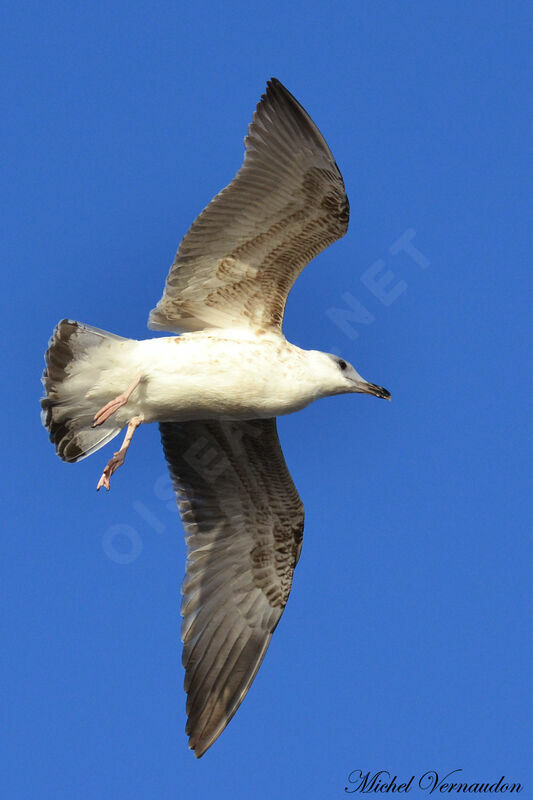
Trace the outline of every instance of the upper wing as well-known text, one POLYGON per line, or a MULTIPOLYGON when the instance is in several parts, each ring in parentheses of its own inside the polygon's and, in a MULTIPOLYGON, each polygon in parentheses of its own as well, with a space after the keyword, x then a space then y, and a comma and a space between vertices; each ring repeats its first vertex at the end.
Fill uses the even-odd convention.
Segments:
POLYGON ((187 703, 189 745, 199 758, 222 732, 244 698, 261 663, 290 592, 293 571, 299 557, 303 532, 304 509, 285 463, 277 435, 275 419, 241 422, 198 421, 160 424, 162 440, 186 533, 188 550, 186 576, 183 584, 182 621, 183 657, 187 703))
POLYGON ((245 142, 246 150, 243 164, 231 183, 213 199, 195 221, 182 241, 168 276, 163 296, 149 317, 149 328, 162 330, 191 331, 211 327, 244 327, 281 329, 286 299, 297 276, 313 257, 346 233, 349 217, 349 206, 341 174, 323 137, 305 110, 278 80, 271 79, 258 105, 245 142))

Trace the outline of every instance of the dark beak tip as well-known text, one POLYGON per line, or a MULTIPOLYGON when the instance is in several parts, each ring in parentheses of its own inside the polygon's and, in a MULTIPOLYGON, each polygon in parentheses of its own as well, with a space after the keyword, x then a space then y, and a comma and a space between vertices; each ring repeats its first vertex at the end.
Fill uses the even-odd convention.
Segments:
POLYGON ((383 387, 379 386, 375 384, 370 384, 372 390, 370 393, 374 394, 377 397, 382 399, 391 400, 391 394, 388 390, 383 387))

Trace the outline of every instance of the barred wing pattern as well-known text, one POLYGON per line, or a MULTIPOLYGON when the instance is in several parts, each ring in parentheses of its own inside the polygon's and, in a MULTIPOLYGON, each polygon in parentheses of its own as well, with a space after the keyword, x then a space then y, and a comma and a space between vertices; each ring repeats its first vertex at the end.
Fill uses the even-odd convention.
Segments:
POLYGON ((167 279, 163 297, 150 315, 148 324, 151 329, 173 331, 191 331, 214 327, 240 327, 281 330, 287 296, 298 275, 312 258, 346 233, 349 219, 349 206, 342 177, 326 142, 306 111, 277 79, 271 79, 258 105, 245 142, 246 149, 243 165, 229 185, 215 197, 194 222, 182 241, 167 279))
POLYGON ((186 575, 183 585, 182 617, 183 659, 187 705, 189 745, 199 758, 222 732, 243 700, 258 670, 283 611, 291 588, 293 572, 300 554, 304 521, 303 505, 288 471, 278 439, 275 419, 238 422, 199 421, 160 424, 162 440, 186 533, 188 550, 186 575))

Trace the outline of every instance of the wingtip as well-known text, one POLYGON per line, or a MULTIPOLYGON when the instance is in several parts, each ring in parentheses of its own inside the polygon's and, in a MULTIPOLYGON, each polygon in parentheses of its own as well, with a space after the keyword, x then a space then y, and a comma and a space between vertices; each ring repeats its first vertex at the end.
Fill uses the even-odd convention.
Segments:
POLYGON ((194 756, 196 759, 200 759, 202 757, 203 753, 196 750, 194 745, 191 745, 189 742, 189 748, 192 752, 194 756))
POLYGON ((193 753, 196 759, 200 759, 205 753, 209 748, 213 742, 211 742, 204 744, 200 744, 197 742, 192 742, 192 744, 190 739, 188 744, 189 748, 193 753))
POLYGON ((267 93, 270 92, 282 91, 280 92, 291 95, 290 93, 283 83, 276 77, 272 76, 271 78, 267 80, 267 93))

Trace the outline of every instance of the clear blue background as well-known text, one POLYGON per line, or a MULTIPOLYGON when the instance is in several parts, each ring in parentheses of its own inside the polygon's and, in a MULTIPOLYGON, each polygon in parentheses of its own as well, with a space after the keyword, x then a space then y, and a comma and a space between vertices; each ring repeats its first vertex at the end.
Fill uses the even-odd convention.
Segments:
POLYGON ((230 2, 13 3, 4 26, 2 94, 7 125, 2 134, 3 194, 3 452, 1 565, 3 590, 2 681, 5 697, 2 794, 11 798, 342 798, 349 771, 388 769, 401 778, 462 768, 469 781, 508 778, 524 783, 523 798, 533 798, 531 715, 531 428, 531 206, 527 191, 532 11, 527 2, 230 2), (329 142, 344 175, 352 210, 350 233, 315 261, 297 283, 288 303, 285 334, 299 345, 342 353, 365 377, 392 390, 392 404, 354 395, 325 400, 279 423, 283 450, 308 512, 303 551, 288 606, 251 692, 221 738, 200 762, 187 750, 179 636, 179 589, 184 567, 183 533, 173 504, 156 426, 140 430, 109 494, 95 494, 95 483, 112 447, 73 467, 59 462, 40 424, 38 404, 43 350, 56 322, 65 315, 130 337, 145 338, 147 313, 158 299, 177 245, 195 216, 241 164, 243 136, 268 76, 279 77, 309 111, 329 142), (385 306, 361 280, 379 258, 405 291, 385 306), (331 319, 331 308, 346 309, 346 294, 365 306, 367 321, 341 330, 331 319), (409 228, 428 267, 389 248, 409 228))

